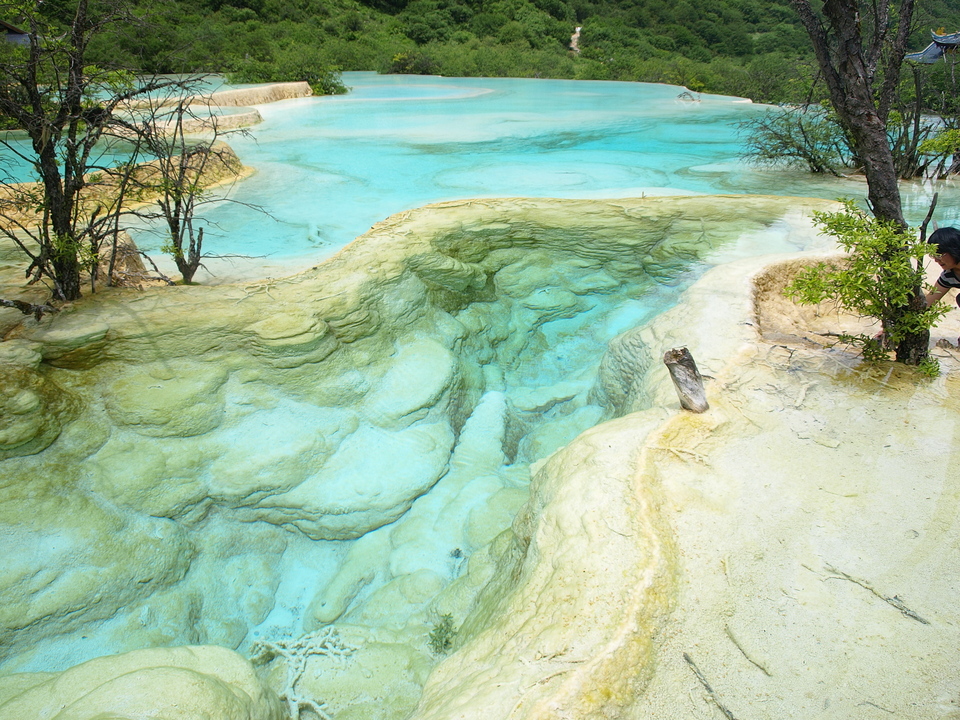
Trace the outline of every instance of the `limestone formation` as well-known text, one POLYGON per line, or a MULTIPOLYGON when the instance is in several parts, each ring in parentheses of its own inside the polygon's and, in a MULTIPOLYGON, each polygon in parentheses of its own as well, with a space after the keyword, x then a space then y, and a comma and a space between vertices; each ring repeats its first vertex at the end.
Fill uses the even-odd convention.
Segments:
MULTIPOLYGON (((731 241, 738 233, 714 200, 643 200, 603 202, 517 200, 449 203, 392 217, 322 266, 294 278, 215 288, 190 286, 101 292, 40 322, 27 319, 3 345, 8 355, 26 358, 5 386, 4 451, 25 456, 4 461, 4 479, 20 491, 6 498, 13 544, 39 542, 45 552, 35 557, 61 579, 40 597, 14 573, 1 581, 8 608, 25 620, 8 626, 26 649, 87 623, 113 618, 112 650, 121 651, 158 641, 189 644, 216 637, 242 641, 242 597, 224 594, 224 604, 203 603, 203 572, 233 528, 256 522, 261 543, 278 548, 276 532, 294 531, 303 542, 367 537, 403 517, 423 494, 438 486, 436 499, 391 532, 386 555, 349 560, 309 602, 308 622, 342 616, 359 592, 402 586, 415 576, 438 588, 455 577, 454 549, 468 558, 502 530, 524 497, 529 462, 544 458, 605 415, 588 378, 572 377, 548 389, 517 376, 523 359, 545 352, 551 339, 540 329, 565 318, 585 323, 602 298, 635 291, 655 282, 640 269, 645 252, 664 245, 672 227, 707 229, 702 251, 731 241), (44 530, 61 524, 45 494, 52 483, 68 506, 97 508, 72 517, 85 526, 100 599, 86 602, 80 572, 42 542, 44 530), (119 559, 131 547, 149 549, 160 527, 169 540, 142 582, 130 583, 131 566, 119 559), (428 506, 446 520, 433 531, 425 525, 428 506), (488 427, 492 443, 476 442, 472 427, 488 427), (553 419, 551 429, 535 426, 542 413, 553 419), (12 520, 29 515, 32 529, 12 520), (427 535, 441 548, 426 551, 427 535)), ((779 217, 783 203, 750 201, 758 227, 779 217)), ((269 609, 258 601, 249 622, 261 621, 269 609)), ((408 606, 406 622, 423 611, 422 599, 408 606)), ((261 566, 252 559, 236 565, 247 569, 261 566)))
POLYGON ((250 663, 240 656, 224 648, 202 646, 165 649, 148 649, 95 659, 60 673, 33 673, 0 677, 0 720, 24 720, 28 718, 48 718, 52 720, 94 720, 107 717, 117 720, 136 720, 147 717, 168 720, 192 720, 203 717, 214 717, 224 720, 281 720, 286 717, 277 696, 258 680, 250 663))
POLYGON ((226 106, 241 107, 269 103, 289 99, 308 97, 312 95, 312 91, 308 83, 304 81, 298 82, 275 83, 252 87, 220 91, 207 95, 199 95, 193 100, 197 104, 207 104, 217 106, 226 106))
MULTIPOLYGON (((74 624, 111 615, 122 601, 131 619, 159 588, 172 612, 149 611, 172 630, 178 615, 193 626, 215 627, 219 616, 232 628, 236 607, 196 606, 199 568, 221 534, 209 518, 228 523, 263 522, 317 539, 356 538, 395 521, 421 496, 449 475, 448 524, 465 529, 438 558, 414 549, 426 540, 399 541, 416 535, 419 513, 390 542, 391 552, 356 574, 345 564, 343 583, 334 578, 317 606, 316 618, 340 616, 366 582, 376 587, 425 570, 447 578, 453 549, 469 555, 500 532, 523 496, 527 462, 545 457, 603 416, 603 406, 590 401, 591 381, 572 378, 548 391, 514 379, 491 417, 479 398, 502 390, 522 357, 542 352, 550 341, 538 330, 553 320, 588 314, 601 298, 655 282, 640 269, 646 252, 656 248, 662 258, 672 229, 696 228, 703 252, 734 239, 741 230, 728 222, 723 201, 686 199, 595 202, 517 200, 449 203, 392 217, 319 268, 290 279, 219 288, 187 287, 106 291, 39 323, 27 320, 13 336, 45 360, 43 382, 61 386, 78 418, 70 435, 31 461, 6 460, 3 475, 24 491, 16 512, 32 515, 37 528, 48 522, 36 468, 60 482, 61 494, 106 502, 128 529, 125 539, 134 544, 161 517, 192 547, 148 583, 131 586, 119 560, 102 560, 98 581, 105 601, 81 608, 70 583, 58 583, 43 599, 49 611, 21 629, 25 643, 56 635, 63 616, 74 624), (488 470, 456 475, 462 458, 478 455, 465 430, 485 416, 498 427, 488 470), (533 430, 532 417, 547 412, 555 419, 553 429, 533 430), (186 575, 180 601, 167 584, 186 575), (503 456, 519 450, 523 462, 510 469, 503 456)), ((22 422, 8 435, 22 451, 34 452, 54 436, 55 422, 22 422)), ((19 386, 9 394, 24 419, 44 406, 32 401, 37 389, 19 386)), ((758 227, 781 216, 782 202, 749 200, 758 227)), ((146 628, 130 632, 118 651, 156 635, 146 628)), ((101 527, 93 523, 91 541, 109 557, 117 543, 96 541, 101 527)), ((166 642, 196 642, 207 636, 186 629, 166 642)), ((12 608, 26 601, 12 584, 12 608)), ((737 201, 739 225, 744 222, 743 202, 737 201)), ((131 620, 119 618, 120 627, 135 628, 131 620)))
POLYGON ((514 523, 511 535, 498 552, 496 573, 461 630, 458 652, 433 672, 414 716, 422 720, 450 717, 450 706, 457 697, 462 718, 622 717, 652 673, 657 636, 674 601, 676 561, 670 533, 660 523, 657 486, 623 472, 660 416, 654 411, 646 417, 615 421, 586 432, 552 458, 531 483, 531 497, 514 523), (585 539, 589 537, 591 552, 583 552, 585 539))
POLYGON ((62 426, 76 411, 76 404, 73 398, 39 372, 42 357, 38 345, 24 341, 13 341, 0 344, 0 460, 19 455, 32 455, 48 447, 60 433, 62 426))
MULTIPOLYGON (((304 81, 263 84, 252 87, 225 90, 204 94, 200 94, 187 98, 187 104, 229 107, 244 107, 275 102, 282 100, 309 97, 313 94, 308 82, 304 81)), ((157 106, 157 99, 135 101, 132 105, 136 107, 152 107, 157 106)), ((160 106, 180 103, 180 98, 172 97, 166 101, 160 102, 160 106)))
POLYGON ((218 366, 182 360, 174 365, 162 362, 144 365, 136 372, 122 375, 107 387, 105 393, 105 408, 116 427, 129 427, 139 434, 157 437, 189 437, 209 432, 219 425, 224 414, 224 404, 220 390, 227 378, 227 372, 218 366))
MULTIPOLYGON (((357 651, 341 669, 311 657, 296 692, 337 716, 399 718, 691 717, 706 713, 702 677, 739 717, 812 717, 827 705, 852 718, 866 702, 933 719, 940 707, 921 700, 959 674, 950 578, 958 567, 952 509, 960 493, 927 447, 951 447, 951 424, 927 419, 957 417, 957 387, 950 375, 921 384, 905 370, 875 376, 792 317, 763 300, 787 279, 790 263, 765 270, 770 258, 716 268, 683 294, 682 306, 632 328, 629 300, 676 280, 683 260, 724 254, 746 232, 812 233, 795 199, 698 197, 604 201, 492 200, 445 203, 391 217, 317 268, 291 278, 232 286, 110 290, 38 322, 28 317, 0 346, 12 369, 4 377, 0 517, 10 561, 0 580, 7 672, 78 663, 97 653, 210 642, 248 649, 257 637, 300 637, 334 621, 357 651), (704 415, 681 414, 661 354, 688 345, 707 379, 712 410, 704 415), (620 335, 581 371, 564 373, 584 328, 601 321, 620 335), (457 630, 450 655, 438 663, 429 646, 430 623, 447 614, 457 630), (598 312, 612 302, 626 317, 598 312), (829 683, 847 673, 865 682, 829 683), (895 598, 929 627, 888 602, 895 598)), ((152 659, 131 709, 177 702, 218 717, 272 717, 271 702, 202 667, 158 671, 152 659)), ((87 684, 85 672, 6 679, 7 701, 47 703, 66 684, 89 717, 126 711, 87 684)), ((951 351, 939 350, 944 366, 957 367, 951 351)))

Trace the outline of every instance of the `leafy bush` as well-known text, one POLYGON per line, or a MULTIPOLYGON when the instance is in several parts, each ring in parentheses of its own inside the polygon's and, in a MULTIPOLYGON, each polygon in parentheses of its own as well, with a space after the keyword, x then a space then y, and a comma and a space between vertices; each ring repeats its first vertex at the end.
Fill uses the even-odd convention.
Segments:
POLYGON ((929 331, 948 309, 940 304, 928 308, 924 301, 916 302, 916 295, 923 282, 923 259, 931 248, 915 234, 893 223, 876 220, 855 206, 853 201, 845 200, 843 211, 831 213, 814 213, 815 224, 824 232, 834 237, 848 254, 841 262, 820 262, 799 272, 784 293, 799 304, 816 304, 831 299, 841 310, 882 321, 883 338, 862 334, 841 336, 841 340, 860 348, 867 362, 887 359, 886 347, 895 346, 908 336, 929 331))
POLYGON ((934 136, 921 142, 918 148, 918 152, 923 155, 932 157, 933 174, 942 178, 947 172, 957 172, 957 157, 960 153, 960 129, 947 129, 934 136))
POLYGON ((338 67, 324 64, 315 49, 299 46, 292 46, 273 54, 271 58, 266 60, 246 59, 236 64, 228 74, 229 81, 233 83, 252 83, 305 81, 309 83, 314 93, 320 95, 342 94, 348 92, 338 67))
POLYGON ((393 56, 387 72, 394 74, 407 74, 430 75, 437 74, 439 70, 439 66, 433 59, 421 52, 401 52, 393 56))

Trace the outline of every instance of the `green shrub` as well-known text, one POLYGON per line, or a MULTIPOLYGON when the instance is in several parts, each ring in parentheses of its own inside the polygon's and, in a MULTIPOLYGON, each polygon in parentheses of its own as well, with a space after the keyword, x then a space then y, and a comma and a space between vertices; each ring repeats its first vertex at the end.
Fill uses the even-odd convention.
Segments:
POLYGON ((453 638, 455 637, 456 631, 453 625, 453 619, 451 614, 442 614, 434 625, 429 635, 429 645, 431 649, 435 654, 440 655, 448 653, 452 647, 453 638))
POLYGON ((817 304, 831 299, 841 310, 880 321, 884 335, 882 339, 874 335, 841 335, 840 340, 860 348, 867 362, 888 359, 887 347, 895 346, 908 336, 929 331, 948 309, 942 304, 914 309, 911 304, 924 279, 923 261, 931 247, 914 233, 895 224, 870 217, 847 199, 841 212, 813 214, 815 223, 823 232, 834 237, 848 254, 841 262, 820 262, 799 272, 784 293, 799 304, 817 304))
POLYGON ((266 60, 246 59, 237 63, 227 75, 231 83, 256 83, 305 81, 309 83, 314 93, 320 95, 344 94, 348 90, 343 83, 341 73, 338 67, 325 64, 316 49, 299 45, 292 45, 273 53, 272 57, 266 60))
POLYGON ((921 142, 918 148, 918 152, 923 155, 932 157, 936 175, 941 175, 949 167, 953 165, 954 159, 960 152, 960 129, 947 129, 934 136, 921 142))
POLYGON ((394 55, 386 72, 394 74, 407 74, 430 75, 439 73, 439 65, 433 59, 421 52, 402 52, 394 55))

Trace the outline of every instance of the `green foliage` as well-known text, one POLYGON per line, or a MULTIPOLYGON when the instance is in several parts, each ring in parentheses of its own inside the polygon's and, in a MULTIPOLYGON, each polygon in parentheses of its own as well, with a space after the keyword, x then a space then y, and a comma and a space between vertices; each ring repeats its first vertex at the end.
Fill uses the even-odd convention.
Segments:
POLYGON ((396 74, 411 74, 428 75, 437 73, 439 66, 433 59, 421 52, 402 52, 394 55, 386 72, 396 74))
POLYGON ((75 259, 79 266, 88 270, 97 262, 97 256, 89 245, 80 241, 69 233, 55 234, 50 237, 50 246, 53 257, 59 260, 66 260, 71 261, 75 259))
POLYGON ((942 176, 947 172, 956 170, 955 159, 960 152, 960 129, 947 129, 919 143, 918 154, 931 158, 932 174, 938 176, 942 176))
POLYGON ((922 374, 928 377, 938 377, 940 373, 940 365, 938 360, 929 355, 919 363, 917 367, 922 374))
POLYGON ((926 140, 921 143, 919 149, 921 153, 929 155, 942 156, 948 156, 960 152, 960 129, 948 129, 926 140))
POLYGON ((386 72, 406 72, 460 76, 505 77, 561 77, 573 75, 575 67, 574 60, 567 55, 532 49, 520 43, 503 45, 490 38, 483 40, 472 38, 460 45, 434 43, 424 46, 421 51, 399 53, 389 66, 378 68, 386 72))
MULTIPOLYGON (((597 79, 675 83, 706 92, 745 96, 764 103, 804 103, 820 99, 809 40, 788 0, 683 0, 667 3, 660 0, 163 0, 128 0, 144 24, 92 39, 90 58, 106 65, 122 65, 152 72, 230 72, 235 80, 253 82, 308 79, 322 93, 342 91, 336 69, 432 74, 597 79), (568 49, 576 26, 582 26, 577 56, 568 49)), ((957 102, 951 74, 941 65, 925 70, 932 85, 923 98, 927 110, 957 102)), ((952 0, 927 0, 928 26, 960 27, 960 10, 952 0)), ((929 40, 925 26, 916 31, 913 46, 920 50, 929 40)), ((42 6, 52 8, 70 3, 46 1, 42 6)))
POLYGON ((923 260, 930 246, 915 234, 893 223, 884 222, 871 217, 847 200, 842 211, 833 213, 815 213, 815 223, 825 233, 834 237, 848 254, 841 262, 820 262, 799 272, 784 292, 788 297, 801 304, 817 304, 824 301, 833 301, 841 310, 881 320, 885 343, 875 337, 862 334, 841 336, 841 340, 860 348, 866 361, 887 360, 887 347, 898 345, 906 336, 928 331, 948 309, 940 305, 915 309, 909 306, 923 280, 923 260))
POLYGON ((128 32, 95 39, 90 52, 92 60, 159 72, 227 72, 239 83, 315 78, 322 92, 337 92, 336 69, 471 76, 547 77, 662 82, 684 85, 693 90, 745 96, 764 102, 801 102, 815 74, 809 70, 809 42, 786 0, 712 0, 672 3, 652 0, 198 0, 131 0, 136 13, 151 27, 148 32, 128 32), (576 26, 582 26, 579 56, 568 49, 576 26))
POLYGON ((429 634, 429 645, 434 654, 441 655, 448 653, 452 647, 453 640, 456 634, 456 630, 453 625, 453 618, 451 614, 443 614, 435 624, 429 634))
POLYGON ((228 79, 234 83, 253 83, 305 81, 309 83, 314 94, 321 95, 343 94, 347 92, 338 67, 326 65, 316 49, 292 45, 272 52, 268 59, 259 60, 250 58, 238 61, 228 73, 228 79))

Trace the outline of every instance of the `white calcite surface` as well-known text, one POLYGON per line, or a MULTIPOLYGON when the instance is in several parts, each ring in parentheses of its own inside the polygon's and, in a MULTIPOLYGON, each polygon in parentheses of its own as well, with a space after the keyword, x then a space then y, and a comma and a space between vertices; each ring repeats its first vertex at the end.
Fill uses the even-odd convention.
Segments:
MULTIPOLYGON (((801 262, 764 258, 718 267, 696 284, 677 307, 613 343, 605 381, 615 387, 632 371, 628 349, 689 346, 707 379, 711 410, 699 416, 681 411, 664 368, 638 353, 629 406, 649 397, 669 411, 642 410, 592 428, 550 459, 533 480, 530 499, 501 546, 494 577, 464 628, 464 645, 432 673, 414 718, 680 718, 720 716, 761 718, 870 717, 897 714, 918 718, 959 717, 958 610, 953 600, 960 564, 960 529, 955 521, 960 491, 955 435, 960 415, 960 351, 936 348, 943 374, 933 380, 905 367, 866 368, 850 355, 817 344, 825 327, 852 330, 860 323, 823 308, 781 312, 780 290, 801 262)), ((933 339, 960 334, 960 321, 953 316, 933 339)))
MULTIPOLYGON (((853 356, 822 346, 826 332, 855 323, 824 308, 799 311, 778 295, 799 260, 781 257, 736 262, 713 269, 685 293, 678 307, 616 338, 591 371, 534 383, 521 367, 547 350, 568 342, 550 321, 593 317, 590 309, 671 281, 689 258, 712 259, 765 232, 803 247, 811 243, 808 200, 730 197, 579 201, 488 200, 447 203, 393 217, 315 270, 281 281, 104 293, 39 323, 28 321, 4 343, 4 398, 24 416, 10 423, 0 516, 18 562, 0 577, 8 672, 43 667, 51 657, 87 657, 154 646, 210 643, 245 649, 253 632, 292 639, 333 622, 353 650, 346 656, 310 655, 293 685, 282 657, 260 667, 276 695, 312 697, 337 718, 687 718, 717 714, 770 719, 894 712, 917 718, 949 717, 957 698, 956 611, 951 599, 959 561, 953 442, 960 406, 956 351, 937 349, 945 373, 931 380, 905 368, 864 369, 853 356), (660 359, 665 348, 688 345, 706 377, 711 410, 698 416, 682 412, 660 359), (447 615, 452 622, 450 655, 431 649, 429 636, 447 615)), ((9 681, 26 690, 50 677, 20 674, 9 681)), ((950 317, 941 333, 956 338, 960 324, 950 317)))
POLYGON ((223 720, 281 720, 286 717, 285 710, 275 694, 258 679, 249 661, 229 650, 217 647, 200 646, 163 649, 137 650, 120 655, 97 658, 60 673, 34 673, 0 677, 0 719, 5 720, 24 720, 28 718, 42 718, 46 720, 141 720, 148 717, 163 720, 193 720, 211 716, 223 720))
MULTIPOLYGON (((678 319, 701 331, 690 344, 708 381, 711 410, 702 416, 679 415, 649 438, 644 473, 659 478, 665 499, 661 516, 673 528, 680 560, 675 608, 657 654, 657 672, 628 717, 690 717, 717 712, 720 704, 735 717, 770 718, 908 716, 915 719, 960 717, 957 606, 951 599, 960 567, 960 532, 953 513, 960 500, 956 431, 960 413, 960 355, 956 349, 933 348, 942 375, 931 379, 903 366, 863 367, 855 357, 819 345, 824 329, 851 330, 863 324, 826 308, 802 309, 784 303, 779 290, 800 264, 796 257, 765 267, 767 258, 716 268, 694 287, 685 302, 639 334, 645 339, 679 340, 678 319)), ((932 342, 960 335, 960 319, 954 311, 933 334, 932 342)))
POLYGON ((197 104, 207 104, 217 106, 225 106, 244 107, 275 102, 282 100, 307 97, 313 95, 309 84, 305 81, 265 84, 245 88, 240 88, 215 92, 209 95, 198 95, 193 101, 197 104))

